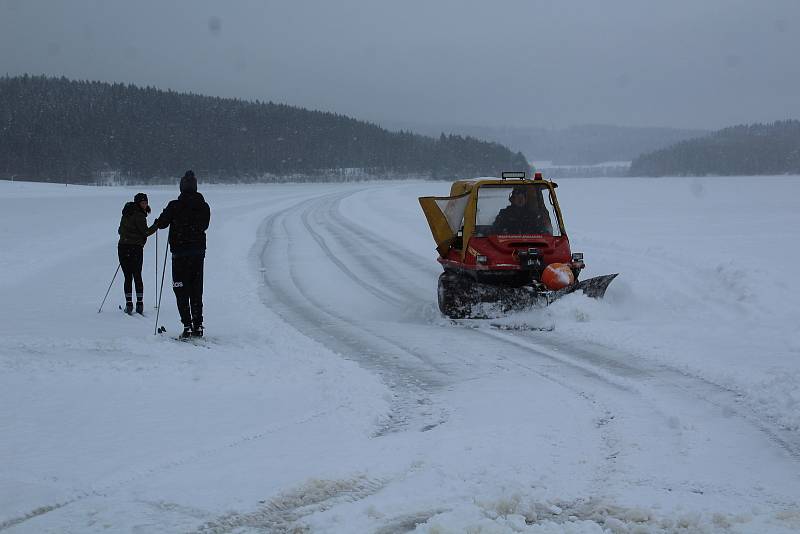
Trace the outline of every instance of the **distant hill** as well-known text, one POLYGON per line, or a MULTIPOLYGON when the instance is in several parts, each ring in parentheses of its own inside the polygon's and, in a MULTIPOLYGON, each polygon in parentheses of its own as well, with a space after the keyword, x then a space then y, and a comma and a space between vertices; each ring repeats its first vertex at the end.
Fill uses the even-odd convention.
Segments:
POLYGON ((407 128, 421 133, 434 134, 441 132, 472 136, 500 143, 522 153, 531 161, 547 161, 560 166, 594 165, 599 163, 629 161, 643 153, 666 147, 683 140, 708 135, 708 130, 698 130, 649 127, 629 127, 606 125, 582 125, 559 129, 532 127, 527 128, 513 127, 496 128, 479 126, 455 125, 431 125, 386 121, 382 121, 383 125, 391 129, 407 128))
POLYGON ((129 85, 27 76, 0 78, 0 178, 8 178, 70 182, 150 182, 172 180, 191 167, 205 180, 261 180, 287 176, 352 178, 365 175, 383 177, 415 175, 443 178, 496 174, 504 170, 529 168, 524 156, 498 144, 457 135, 427 137, 407 132, 390 132, 378 126, 333 113, 314 111, 285 105, 178 93, 129 85))
POLYGON ((800 174, 800 120, 788 120, 765 124, 740 125, 723 129, 701 138, 679 142, 673 146, 642 155, 632 162, 630 174, 638 176, 693 175, 751 175, 800 174))

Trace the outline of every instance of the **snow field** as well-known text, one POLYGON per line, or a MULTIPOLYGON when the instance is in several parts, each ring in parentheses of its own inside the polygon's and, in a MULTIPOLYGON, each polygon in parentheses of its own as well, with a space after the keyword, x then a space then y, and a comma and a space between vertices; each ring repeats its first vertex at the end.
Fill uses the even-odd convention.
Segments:
MULTIPOLYGON (((2 280, 4 303, 0 331, 0 392, 0 432, 4 436, 0 450, 0 526, 42 506, 64 505, 62 515, 77 511, 75 519, 54 513, 19 524, 21 531, 91 531, 107 524, 120 531, 133 530, 151 505, 130 506, 133 501, 159 502, 160 487, 169 488, 173 477, 182 481, 176 494, 220 512, 236 507, 242 494, 220 493, 214 484, 228 485, 223 473, 190 474, 185 467, 232 450, 266 447, 283 442, 287 426, 323 441, 332 431, 337 443, 347 443, 346 435, 368 433, 385 406, 383 386, 370 375, 278 322, 259 299, 257 271, 247 259, 254 229, 272 206, 258 199, 264 188, 216 197, 214 187, 204 190, 213 210, 206 273, 225 272, 226 276, 206 277, 206 307, 210 338, 206 344, 196 346, 153 335, 153 238, 147 244, 144 265, 146 317, 127 317, 116 309, 122 297, 121 278, 116 281, 102 314, 96 312, 116 264, 116 227, 122 206, 138 190, 68 187, 71 197, 39 205, 39 191, 47 202, 58 186, 3 183, 2 227, 4 234, 18 236, 9 243, 10 257, 40 256, 4 262, 2 280), (68 222, 75 218, 76 205, 93 207, 84 237, 68 222), (161 480, 154 494, 135 488, 156 478, 161 480), (84 518, 85 507, 95 508, 96 520, 84 518), (34 233, 29 242, 23 237, 29 229, 34 233), (121 501, 106 496, 119 492, 121 501)), ((309 462, 307 473, 292 480, 281 479, 278 465, 292 456, 265 458, 260 466, 250 454, 241 470, 270 472, 266 486, 298 483, 317 472, 309 462)), ((169 287, 169 263, 160 320, 174 336, 179 328, 173 296, 169 287)), ((177 515, 173 524, 161 517, 159 530, 172 531, 190 529, 198 520, 177 515)), ((171 190, 148 191, 155 212, 173 195, 171 190)), ((294 193, 274 188, 270 192, 277 207, 294 193)), ((306 456, 312 447, 292 446, 295 455, 306 456)), ((264 496, 264 477, 259 477, 257 501, 264 496)), ((159 245, 165 244, 166 232, 160 232, 159 245)), ((244 486, 243 476, 234 485, 244 486)))
MULTIPOLYGON (((200 187, 212 207, 205 299, 209 340, 195 346, 153 335, 153 241, 147 242, 144 265, 146 317, 126 317, 116 309, 123 292, 118 278, 102 314, 95 313, 116 265, 116 227, 122 206, 139 188, 97 188, 0 182, 0 231, 5 253, 0 261, 0 381, 0 532, 163 532, 527 532, 550 533, 640 532, 792 532, 800 529, 798 458, 791 455, 798 440, 799 339, 796 333, 797 283, 786 268, 800 259, 791 244, 798 221, 796 178, 564 180, 558 191, 573 249, 586 252, 587 276, 621 271, 603 302, 573 295, 548 308, 485 321, 449 322, 435 312, 437 257, 416 196, 446 194, 450 185, 442 182, 200 187)), ((168 276, 159 322, 176 335, 179 325, 168 276)), ((176 188, 146 188, 155 217, 176 188)))

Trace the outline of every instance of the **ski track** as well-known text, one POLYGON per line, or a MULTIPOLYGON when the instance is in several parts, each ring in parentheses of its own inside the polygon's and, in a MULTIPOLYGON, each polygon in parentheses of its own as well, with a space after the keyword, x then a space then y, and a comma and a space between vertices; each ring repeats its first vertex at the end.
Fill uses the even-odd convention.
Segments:
MULTIPOLYGON (((309 220, 311 212, 319 213, 319 203, 327 203, 327 199, 322 199, 324 201, 311 204, 303 211, 302 216, 303 223, 306 229, 327 256, 336 266, 342 272, 355 283, 359 285, 378 298, 391 305, 396 306, 402 304, 402 300, 365 281, 348 268, 346 264, 337 257, 328 246, 326 242, 319 233, 315 231, 309 220)), ((352 250, 351 246, 346 249, 352 250)))
POLYGON ((292 250, 290 233, 286 225, 286 214, 298 212, 298 206, 293 206, 272 214, 266 219, 259 230, 259 237, 254 247, 259 258, 264 281, 262 299, 290 325, 331 349, 350 359, 356 359, 361 365, 378 373, 393 393, 392 406, 388 418, 376 431, 376 436, 399 430, 418 417, 422 407, 423 426, 441 422, 441 417, 434 417, 434 421, 430 421, 427 407, 431 405, 429 394, 441 386, 442 374, 435 372, 423 372, 419 364, 409 367, 408 359, 420 361, 424 357, 412 349, 393 342, 384 336, 374 333, 318 302, 303 287, 298 275, 292 265, 292 250), (288 272, 291 288, 284 287, 280 280, 274 278, 276 272, 288 272), (288 265, 282 266, 280 258, 288 261, 288 265))

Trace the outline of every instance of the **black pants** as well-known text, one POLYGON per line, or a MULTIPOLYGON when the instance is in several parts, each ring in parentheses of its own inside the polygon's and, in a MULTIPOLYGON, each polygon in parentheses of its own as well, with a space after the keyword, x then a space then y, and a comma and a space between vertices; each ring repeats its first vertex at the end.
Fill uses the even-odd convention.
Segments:
POLYGON ((172 269, 173 287, 176 297, 179 314, 183 325, 195 328, 203 324, 202 309, 204 255, 176 256, 172 256, 172 269))
POLYGON ((132 301, 132 287, 134 281, 135 283, 137 298, 137 302, 142 300, 144 291, 142 275, 143 255, 143 246, 139 245, 128 245, 118 244, 118 252, 119 262, 124 275, 124 290, 127 303, 132 301))

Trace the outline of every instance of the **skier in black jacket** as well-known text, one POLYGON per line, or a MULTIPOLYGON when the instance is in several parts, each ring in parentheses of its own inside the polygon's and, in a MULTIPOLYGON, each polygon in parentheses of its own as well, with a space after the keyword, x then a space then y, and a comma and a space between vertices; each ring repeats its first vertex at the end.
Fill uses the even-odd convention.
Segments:
POLYGON ((172 254, 172 269, 173 287, 176 297, 178 309, 184 328, 181 338, 196 337, 203 337, 203 273, 206 244, 206 232, 210 221, 210 209, 203 196, 197 192, 197 181, 193 171, 187 170, 180 182, 180 194, 178 199, 171 201, 156 220, 157 227, 163 229, 169 227, 169 243, 172 254))
POLYGON ((145 219, 151 211, 146 193, 136 193, 133 202, 127 202, 123 209, 118 231, 119 236, 118 249, 119 262, 124 275, 124 288, 126 303, 125 312, 129 315, 133 313, 132 290, 134 281, 137 295, 136 306, 136 312, 143 315, 143 297, 144 289, 142 276, 143 256, 143 248, 148 237, 157 231, 156 223, 149 227, 145 219))

